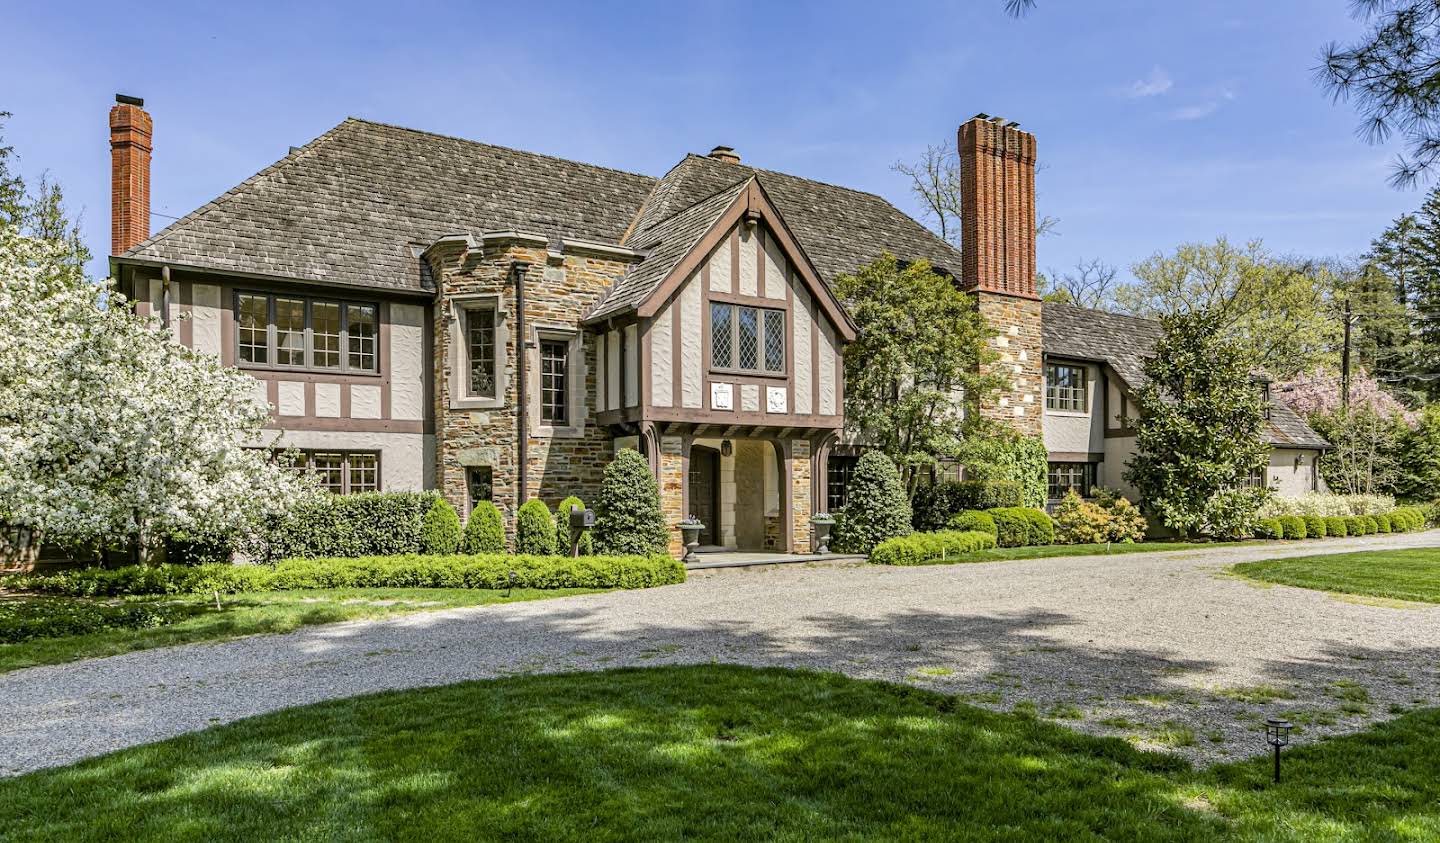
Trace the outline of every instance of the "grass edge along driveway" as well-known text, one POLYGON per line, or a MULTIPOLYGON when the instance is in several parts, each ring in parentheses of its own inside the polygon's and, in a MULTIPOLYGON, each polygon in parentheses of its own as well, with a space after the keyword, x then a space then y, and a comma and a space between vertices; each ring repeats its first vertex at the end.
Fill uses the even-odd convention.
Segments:
POLYGON ((1410 549, 1370 550, 1263 560, 1239 563, 1230 568, 1234 573, 1256 581, 1330 592, 1408 601, 1440 604, 1440 548, 1414 548, 1410 549))
POLYGON ((468 837, 585 840, 626 839, 1143 839, 1150 840, 1427 838, 1440 835, 1440 709, 1416 711, 1362 734, 1287 749, 1284 784, 1272 786, 1266 756, 1195 772, 1175 756, 1137 750, 1120 739, 1088 736, 1031 716, 990 712, 923 689, 812 672, 713 665, 517 677, 357 697, 277 712, 58 768, 0 781, 0 839, 20 841, 279 839, 459 839, 468 837))

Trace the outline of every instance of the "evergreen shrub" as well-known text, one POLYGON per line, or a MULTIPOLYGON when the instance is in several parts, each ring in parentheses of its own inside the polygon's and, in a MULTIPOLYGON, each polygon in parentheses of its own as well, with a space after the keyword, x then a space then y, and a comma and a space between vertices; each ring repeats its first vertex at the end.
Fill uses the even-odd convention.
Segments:
POLYGON ((847 490, 847 500, 842 512, 844 518, 838 525, 835 546, 839 552, 868 554, 879 543, 888 539, 908 535, 912 530, 910 505, 895 464, 884 454, 873 450, 864 453, 857 462, 847 490))
POLYGON ((666 524, 660 503, 658 486, 647 460, 637 451, 628 448, 620 451, 605 469, 603 482, 595 508, 594 546, 600 553, 614 555, 650 554, 667 552, 671 527, 666 524))
POLYGON ((505 552, 505 534, 502 515, 493 502, 486 500, 476 502, 465 527, 462 539, 462 552, 466 554, 497 554, 505 552))
POLYGON ((552 515, 547 505, 540 499, 532 499, 522 504, 516 515, 516 550, 518 554, 549 556, 556 554, 555 531, 552 515))
POLYGON ((458 551, 463 532, 460 519, 452 505, 442 497, 437 496, 422 520, 420 548, 423 553, 430 555, 450 555, 458 551))

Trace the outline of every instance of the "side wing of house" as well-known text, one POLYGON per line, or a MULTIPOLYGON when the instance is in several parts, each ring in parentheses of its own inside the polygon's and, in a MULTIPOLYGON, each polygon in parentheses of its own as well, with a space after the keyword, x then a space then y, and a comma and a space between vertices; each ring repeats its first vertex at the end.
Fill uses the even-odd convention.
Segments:
POLYGON ((215 356, 254 378, 254 399, 269 409, 276 447, 297 449, 325 486, 336 492, 419 490, 434 487, 434 422, 430 399, 431 297, 429 292, 310 284, 257 276, 232 275, 121 257, 116 263, 119 288, 143 315, 158 316, 188 348, 215 356))

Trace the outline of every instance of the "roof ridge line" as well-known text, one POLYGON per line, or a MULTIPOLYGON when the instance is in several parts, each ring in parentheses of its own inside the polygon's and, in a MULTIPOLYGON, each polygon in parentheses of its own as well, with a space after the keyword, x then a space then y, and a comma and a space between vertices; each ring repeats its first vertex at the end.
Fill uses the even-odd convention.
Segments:
POLYGON ((706 202, 752 180, 758 179, 755 175, 751 175, 736 182, 732 183, 700 198, 688 205, 665 217, 661 218, 638 234, 654 230, 666 223, 679 217, 685 213, 694 209, 706 202))

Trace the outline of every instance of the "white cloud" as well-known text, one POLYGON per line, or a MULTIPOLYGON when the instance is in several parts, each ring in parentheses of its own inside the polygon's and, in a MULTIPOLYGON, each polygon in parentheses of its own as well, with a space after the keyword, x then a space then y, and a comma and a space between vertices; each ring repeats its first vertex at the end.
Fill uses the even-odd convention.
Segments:
POLYGON ((1155 66, 1147 77, 1132 82, 1125 92, 1126 96, 1132 98, 1144 98, 1166 94, 1173 86, 1173 81, 1163 68, 1155 66))
POLYGON ((1226 102, 1233 101, 1236 97, 1235 92, 1228 88, 1220 88, 1214 92, 1212 98, 1202 102, 1172 110, 1168 115, 1170 119, 1180 121, 1189 121, 1202 119, 1215 113, 1226 102))

